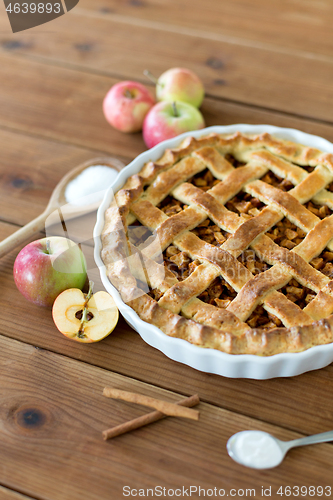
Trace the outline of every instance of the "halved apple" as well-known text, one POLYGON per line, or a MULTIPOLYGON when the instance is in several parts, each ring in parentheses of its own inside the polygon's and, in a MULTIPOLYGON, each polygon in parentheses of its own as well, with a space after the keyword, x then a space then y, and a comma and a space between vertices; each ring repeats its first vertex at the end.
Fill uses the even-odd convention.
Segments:
POLYGON ((53 306, 52 313, 53 319, 58 330, 66 336, 72 339, 80 342, 89 343, 100 341, 111 333, 114 329, 118 321, 119 313, 116 305, 112 297, 107 292, 101 291, 94 294, 90 293, 87 295, 78 289, 67 289, 58 296, 55 301, 53 306))

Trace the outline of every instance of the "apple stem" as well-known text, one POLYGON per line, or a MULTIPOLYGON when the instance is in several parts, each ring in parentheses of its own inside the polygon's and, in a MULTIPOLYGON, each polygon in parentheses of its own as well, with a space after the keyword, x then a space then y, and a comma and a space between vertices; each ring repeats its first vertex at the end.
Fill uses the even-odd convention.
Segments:
POLYGON ((127 88, 125 91, 125 97, 129 98, 133 98, 132 94, 127 88))
POLYGON ((176 102, 174 100, 172 103, 174 114, 175 118, 176 117, 180 116, 178 115, 178 111, 176 106, 176 102))
POLYGON ((149 70, 145 69, 143 72, 143 74, 155 84, 157 85, 158 84, 158 80, 157 79, 149 70))
POLYGON ((86 322, 88 322, 88 318, 87 317, 88 313, 88 309, 87 305, 93 293, 94 282, 89 280, 89 290, 85 300, 80 326, 78 334, 79 337, 82 338, 85 336, 84 333, 84 327, 86 322))
POLYGON ((90 299, 93 293, 94 282, 90 280, 89 281, 89 288, 88 293, 86 297, 85 305, 86 307, 86 305, 90 299))
POLYGON ((48 255, 51 255, 50 240, 47 240, 46 243, 46 250, 48 255))

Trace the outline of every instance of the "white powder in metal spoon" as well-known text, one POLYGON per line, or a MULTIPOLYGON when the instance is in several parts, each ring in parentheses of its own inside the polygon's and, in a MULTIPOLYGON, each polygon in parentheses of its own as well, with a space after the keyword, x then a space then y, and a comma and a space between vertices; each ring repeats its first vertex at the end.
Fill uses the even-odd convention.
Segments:
POLYGON ((246 466, 258 469, 263 469, 275 467, 280 463, 284 455, 284 454, 273 436, 261 431, 243 431, 236 434, 230 438, 230 443, 228 443, 228 451, 231 452, 231 456, 239 463, 246 466))
POLYGON ((88 167, 84 170, 67 185, 65 191, 65 197, 67 202, 73 205, 82 206, 100 202, 101 201, 107 188, 112 184, 118 175, 118 171, 110 167, 103 165, 97 165, 95 166, 88 167))

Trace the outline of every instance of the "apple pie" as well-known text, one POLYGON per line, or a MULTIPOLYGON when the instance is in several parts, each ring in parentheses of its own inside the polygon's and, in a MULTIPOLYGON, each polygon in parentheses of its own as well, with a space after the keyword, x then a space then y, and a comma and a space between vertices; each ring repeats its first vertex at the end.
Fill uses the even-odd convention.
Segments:
POLYGON ((284 352, 299 352, 316 345, 331 343, 333 339, 333 168, 333 155, 267 134, 251 135, 237 133, 232 135, 211 134, 197 139, 189 137, 177 149, 167 150, 158 161, 146 163, 139 173, 128 178, 123 188, 118 191, 105 214, 105 223, 102 235, 102 258, 110 281, 118 290, 123 300, 145 321, 156 326, 167 335, 185 340, 201 347, 212 348, 231 354, 251 354, 268 356, 284 352))

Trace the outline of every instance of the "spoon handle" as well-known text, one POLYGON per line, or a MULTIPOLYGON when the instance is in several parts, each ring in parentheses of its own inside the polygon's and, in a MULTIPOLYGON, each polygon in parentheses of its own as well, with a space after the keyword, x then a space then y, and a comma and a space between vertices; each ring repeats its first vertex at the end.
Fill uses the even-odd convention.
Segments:
POLYGON ((0 258, 1 258, 22 243, 32 236, 36 233, 45 228, 45 221, 49 214, 49 211, 46 210, 40 215, 29 223, 18 230, 0 243, 0 258))
POLYGON ((302 446, 319 443, 333 441, 333 430, 326 432, 309 436, 291 441, 287 444, 289 444, 288 449, 295 447, 302 446))

